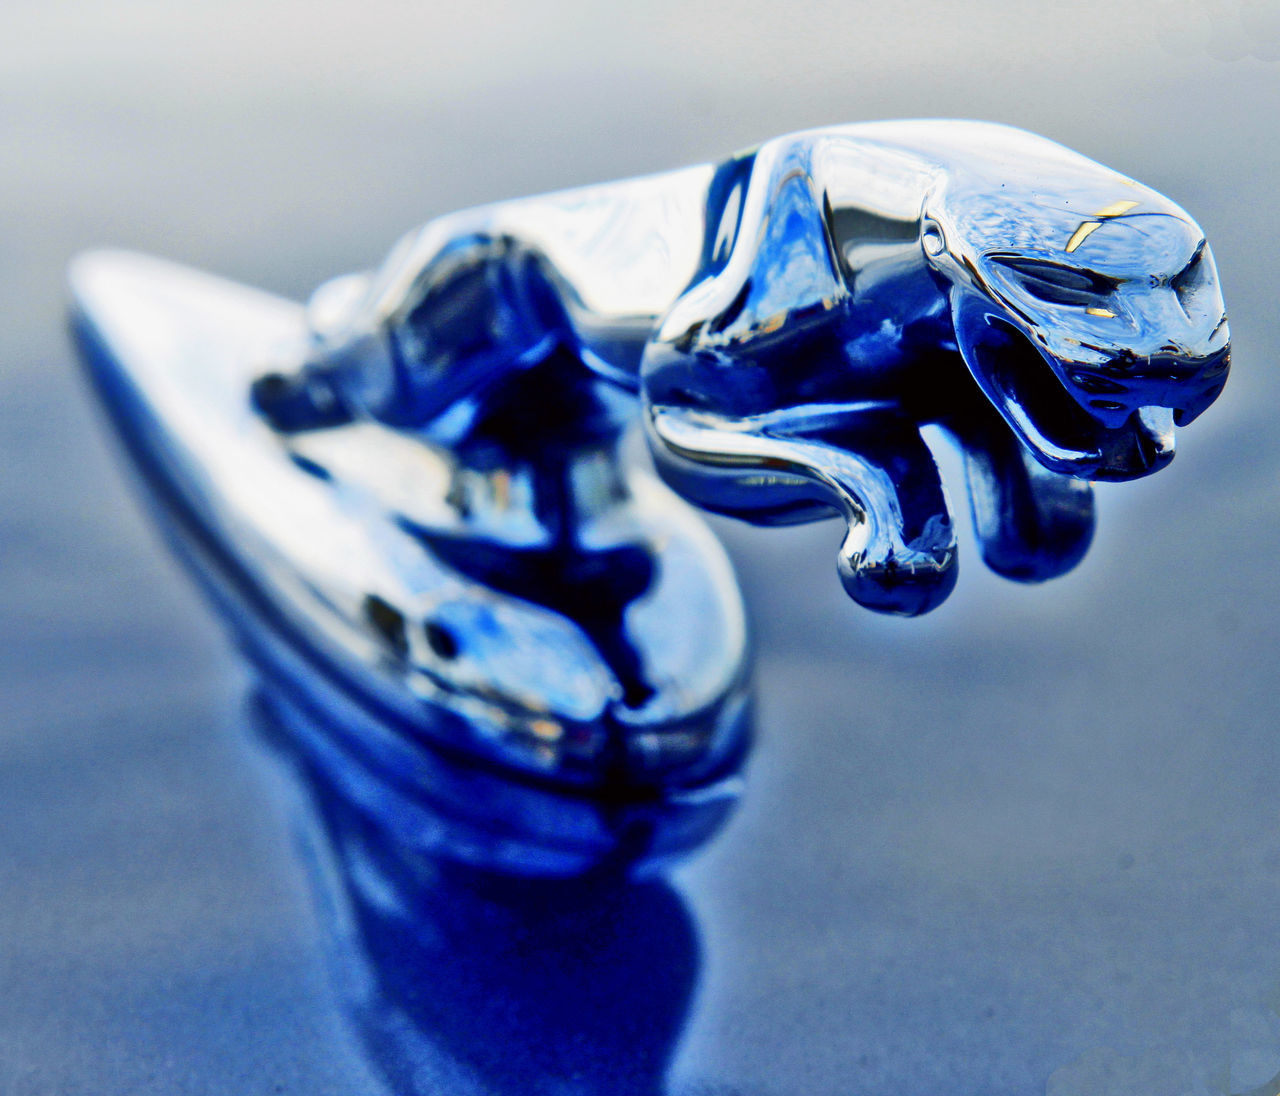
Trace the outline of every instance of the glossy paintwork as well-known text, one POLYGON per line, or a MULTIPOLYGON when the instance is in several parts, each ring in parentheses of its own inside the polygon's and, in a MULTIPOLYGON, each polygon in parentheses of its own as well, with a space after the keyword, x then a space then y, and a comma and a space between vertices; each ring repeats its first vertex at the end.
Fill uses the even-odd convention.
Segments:
MULTIPOLYGON (((435 801, 412 796, 395 811, 387 808, 385 782, 354 797, 350 754, 333 764, 319 743, 348 735, 351 729, 324 710, 296 708, 297 691, 271 689, 255 698, 254 728, 282 761, 316 904, 336 994, 371 1062, 395 1092, 508 1093, 563 1091, 586 1093, 660 1093, 691 1003, 700 965, 696 928, 685 903, 665 880, 632 878, 624 869, 629 856, 566 880, 491 871, 492 856, 461 864, 458 850, 482 849, 502 833, 512 845, 518 838, 507 818, 477 811, 462 825, 435 801), (423 836, 444 831, 434 848, 423 836)), ((585 831, 554 837, 554 805, 540 816, 541 858, 569 862, 585 831)), ((474 779, 456 771, 437 782, 474 790, 474 779)), ((648 840, 642 823, 632 827, 633 839, 648 840)))
MULTIPOLYGON (((748 731, 743 624, 731 578, 708 531, 619 460, 618 439, 635 389, 668 477, 703 506, 776 524, 809 519, 835 505, 850 523, 840 565, 847 590, 868 606, 915 614, 947 594, 954 576, 950 518, 917 424, 936 421, 967 437, 978 529, 1012 577, 1043 578, 1076 561, 1092 533, 1089 489, 1062 474, 1085 467, 1124 479, 1164 465, 1144 449, 1154 391, 1188 420, 1221 390, 1227 350, 1215 275, 1195 225, 1175 211, 1137 229, 1138 251, 1100 248, 1114 274, 1037 253, 1076 254, 1149 196, 1099 210, 1052 246, 1053 229, 1024 230, 1008 211, 967 224, 953 209, 995 199, 973 195, 965 159, 1042 152, 1040 189, 1106 172, 1027 134, 964 123, 899 124, 780 139, 713 172, 692 171, 621 187, 594 229, 574 234, 595 193, 542 201, 567 210, 562 226, 537 202, 511 205, 533 225, 551 222, 536 246, 488 211, 435 223, 400 247, 379 274, 327 283, 307 308, 138 255, 91 253, 72 265, 74 323, 83 356, 173 539, 262 678, 255 719, 292 774, 336 987, 371 1064, 398 1090, 660 1092, 698 973, 696 937, 674 891, 633 878, 708 840, 736 798, 748 731), (1113 393, 1134 390, 1132 415, 1109 426, 1095 400, 1098 449, 1064 458, 1014 372, 1060 364, 1048 330, 1120 316, 1099 302, 1170 325, 1161 347, 1113 393), (577 238, 577 262, 655 235, 609 231, 646 211, 694 210, 688 192, 706 192, 704 253, 692 276, 672 262, 653 266, 683 285, 662 315, 593 311, 542 250, 577 238), (1033 363, 1006 357, 1012 314, 1047 348, 1033 363), (943 179, 907 140, 930 136, 955 165, 943 179), (507 948, 527 937, 546 965, 506 962, 507 948), (1153 269, 1128 307, 1118 297, 1142 267, 1153 269), (965 388, 970 374, 1012 433, 965 388), (642 953, 664 978, 635 981, 642 953), (674 669, 666 691, 651 686, 665 659, 674 669), (912 563, 913 546, 932 538, 931 561, 912 563), (1183 322, 1157 305, 1175 295, 1183 322), (1037 322, 1026 296, 1052 307, 1037 322)), ((1119 348, 1101 366, 1114 378, 1138 358, 1119 348)))
MULTIPOLYGON (((1276 654, 1280 591, 1265 548, 1278 536, 1274 274, 1274 65, 1229 59, 1234 11, 1169 20, 1163 5, 1019 9, 993 3, 876 14, 862 8, 669 5, 578 13, 572 26, 517 4, 475 29, 463 12, 362 6, 357 18, 299 37, 299 21, 333 16, 310 5, 210 11, 123 3, 104 10, 17 6, 20 31, 5 40, 3 209, 0 410, 2 567, 0 825, 0 1087, 23 1093, 375 1092, 390 1089, 328 972, 330 920, 280 801, 293 783, 266 772, 242 709, 243 674, 209 612, 150 531, 60 334, 66 259, 88 239, 147 248, 298 299, 329 273, 377 261, 383 242, 430 212, 648 170, 828 119, 945 111, 1012 120, 1132 171, 1188 204, 1210 234, 1230 302, 1235 358, 1231 383, 1168 471, 1138 483, 1097 488, 1097 542, 1077 571, 1046 587, 1010 586, 972 563, 942 610, 909 623, 872 616, 831 595, 832 524, 762 532, 719 520, 754 617, 762 729, 741 807, 716 842, 669 878, 690 923, 681 929, 664 895, 635 903, 677 941, 691 929, 698 957, 693 989, 681 1006, 687 961, 674 945, 651 977, 685 1015, 664 1079, 673 1096, 891 1096, 924 1091, 1030 1096, 1131 1096, 1135 1092, 1250 1092, 1274 1076, 1277 1032, 1276 654)), ((428 947, 394 968, 419 1010, 455 1026, 428 947)), ((494 986, 503 968, 559 970, 522 927, 538 921, 532 907, 479 987, 494 986)), ((608 965, 619 951, 603 940, 585 962, 608 965)), ((941 469, 953 485, 964 470, 942 449, 941 469)), ((1267 47, 1255 32, 1232 57, 1267 47)))

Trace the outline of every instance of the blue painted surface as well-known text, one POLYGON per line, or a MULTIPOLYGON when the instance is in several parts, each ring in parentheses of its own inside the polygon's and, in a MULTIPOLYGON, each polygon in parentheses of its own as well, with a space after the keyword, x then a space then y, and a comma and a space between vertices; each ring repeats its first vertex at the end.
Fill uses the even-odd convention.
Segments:
MULTIPOLYGON (((1175 1090, 1250 1092, 1280 1069, 1274 915, 1280 895, 1275 691, 1277 483, 1274 270, 1264 246, 1279 226, 1266 202, 1278 156, 1259 119, 1280 107, 1271 69, 1191 54, 1198 94, 1185 95, 1188 68, 1157 45, 1115 53, 1090 29, 1093 56, 1061 26, 1054 48, 1079 51, 1070 78, 1033 35, 1015 38, 998 92, 1019 91, 1014 121, 1128 165, 1193 207, 1212 238, 1231 304, 1238 359, 1230 387, 1168 471, 1148 482, 1101 490, 1098 542, 1080 570, 1052 585, 1022 590, 968 567, 946 609, 923 621, 883 621, 852 611, 828 573, 834 529, 760 532, 722 525, 756 615, 762 735, 741 812, 705 855, 633 899, 672 941, 649 1001, 680 1035, 653 1033, 647 1064, 669 1052, 668 1089, 683 1094, 974 1092, 1065 1095, 1175 1090)), ((729 111, 696 85, 625 75, 600 87, 571 70, 550 94, 525 77, 513 119, 510 94, 474 100, 466 125, 414 105, 419 145, 359 118, 317 133, 310 110, 256 97, 254 111, 196 93, 138 109, 125 90, 86 106, 83 86, 59 95, 38 81, 6 98, 13 123, 2 139, 27 170, 5 175, 4 287, 0 486, 3 583, 0 874, 0 1079, 15 1092, 376 1091, 395 1056, 371 1050, 335 981, 329 917, 293 836, 293 781, 266 763, 243 710, 245 683, 204 607, 151 538, 124 486, 59 335, 63 261, 89 239, 148 245, 295 295, 432 208, 456 208, 505 156, 522 156, 524 192, 688 160, 720 131, 738 144, 823 117, 924 113, 938 95, 955 114, 998 115, 991 73, 941 67, 925 82, 915 38, 898 77, 854 72, 819 94, 777 77, 729 111), (551 167, 538 152, 568 131, 606 133, 631 111, 638 129, 551 167), (377 214, 350 192, 427 175, 439 181, 397 187, 377 214), (555 96, 573 93, 583 110, 553 125, 555 96), (474 139, 478 120, 510 143, 501 154, 474 139), (344 144, 355 166, 335 176, 333 142, 344 144)), ((808 72, 839 73, 818 32, 796 31, 808 72)), ((608 969, 636 978, 627 946, 606 940, 608 969)), ((450 1030, 454 1055, 467 1044, 465 1015, 450 1030)), ((573 935, 571 908, 549 937, 573 935)))

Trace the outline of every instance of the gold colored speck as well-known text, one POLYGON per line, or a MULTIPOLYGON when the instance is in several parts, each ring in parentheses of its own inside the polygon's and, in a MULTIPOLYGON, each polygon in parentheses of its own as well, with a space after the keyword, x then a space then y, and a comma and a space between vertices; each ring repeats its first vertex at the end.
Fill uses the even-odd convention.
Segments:
POLYGON ((1106 318, 1115 318, 1116 314, 1111 310, 1101 307, 1090 306, 1085 309, 1088 315, 1106 318))
POLYGON ((1073 233, 1069 240, 1065 249, 1066 253, 1073 253, 1087 237, 1101 225, 1101 221, 1089 220, 1081 223, 1073 233))
POLYGON ((1120 200, 1109 205, 1097 211, 1095 217, 1102 218, 1119 216, 1135 208, 1140 203, 1132 200, 1120 200))
POLYGON ((528 725, 530 732, 536 737, 544 741, 551 742, 557 741, 561 737, 562 729, 558 723, 549 719, 534 719, 528 725))
POLYGON ((1086 220, 1079 225, 1070 238, 1065 249, 1066 253, 1072 253, 1082 244, 1087 237, 1101 225, 1101 219, 1121 216, 1141 203, 1131 200, 1119 200, 1098 210, 1093 216, 1098 219, 1086 220))
POLYGON ((501 509, 507 509, 511 502, 511 475, 505 471, 499 471, 493 474, 493 491, 496 505, 501 509))

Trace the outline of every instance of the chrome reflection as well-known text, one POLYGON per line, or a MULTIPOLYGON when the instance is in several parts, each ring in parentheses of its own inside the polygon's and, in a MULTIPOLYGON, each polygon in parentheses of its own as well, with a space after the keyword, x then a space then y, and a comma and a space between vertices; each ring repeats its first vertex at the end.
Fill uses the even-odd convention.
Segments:
MULTIPOLYGON (((688 1012, 700 965, 696 927, 679 894, 657 876, 638 880, 621 869, 632 856, 569 879, 534 878, 487 870, 474 850, 504 842, 545 845, 555 834, 517 833, 506 819, 475 812, 460 820, 456 804, 475 794, 475 775, 446 766, 436 771, 432 796, 406 799, 390 780, 354 787, 343 745, 329 751, 342 729, 301 710, 286 692, 266 689, 252 703, 253 726, 278 759, 292 801, 337 997, 373 1067, 395 1094, 499 1094, 560 1093, 584 1096, 657 1096, 688 1012)), ((531 813, 555 829, 549 808, 531 813)))
POLYGON ((664 802, 672 797, 718 805, 736 786, 750 727, 746 633, 741 599, 723 551, 699 518, 641 467, 624 461, 610 393, 572 389, 563 377, 581 365, 560 353, 526 372, 478 417, 473 434, 451 448, 363 421, 296 433, 278 433, 255 411, 248 395, 264 361, 299 351, 310 337, 299 305, 138 255, 98 255, 76 265, 77 331, 84 359, 176 542, 261 673, 359 713, 373 748, 389 756, 412 751, 419 740, 505 771, 620 803, 664 802))
POLYGON ((1174 457, 1176 432, 1217 398, 1229 370, 1229 335, 1213 257, 1197 224, 1176 204, 1129 178, 1031 133, 973 121, 881 122, 791 134, 708 166, 462 211, 410 232, 377 271, 326 283, 305 307, 144 256, 91 252, 72 265, 76 325, 86 360, 126 441, 181 532, 182 547, 267 675, 288 649, 298 692, 327 691, 361 708, 390 744, 424 740, 505 772, 607 799, 717 799, 740 767, 747 745, 748 649, 743 609, 725 554, 696 515, 626 452, 626 427, 640 422, 662 479, 699 507, 768 525, 843 516, 837 573, 853 599, 878 611, 910 615, 934 609, 954 587, 958 554, 948 499, 920 426, 937 423, 962 447, 975 526, 986 563, 1014 580, 1042 581, 1076 565, 1094 532, 1091 479, 1128 479, 1160 470, 1174 457))
MULTIPOLYGON (((1230 357, 1224 307, 1204 234, 1185 211, 1146 186, 1042 138, 1004 126, 956 120, 869 123, 788 135, 711 166, 491 206, 443 217, 406 237, 376 274, 321 291, 313 307, 312 344, 258 384, 257 401, 279 430, 298 431, 364 416, 453 445, 477 405, 560 347, 581 359, 580 388, 594 379, 640 395, 649 439, 662 476, 699 506, 770 525, 841 513, 848 524, 837 567, 849 595, 870 608, 909 615, 936 607, 954 586, 956 554, 949 507, 918 426, 939 422, 967 448, 992 432, 990 410, 1048 472, 1081 480, 1134 478, 1162 468, 1174 454, 1173 424, 1190 423, 1221 391, 1230 357)), ((1001 574, 1029 581, 1060 574, 1082 556, 1092 531, 1089 493, 1034 472, 1001 440, 969 462, 984 556, 1001 574)))

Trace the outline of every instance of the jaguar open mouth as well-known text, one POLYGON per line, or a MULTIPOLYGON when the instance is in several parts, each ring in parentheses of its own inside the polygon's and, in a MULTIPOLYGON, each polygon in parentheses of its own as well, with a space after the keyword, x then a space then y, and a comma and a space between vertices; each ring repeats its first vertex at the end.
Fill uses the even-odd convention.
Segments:
MULTIPOLYGON (((1074 399, 1054 372, 1050 361, 1025 335, 999 320, 990 320, 979 340, 961 340, 961 354, 1003 418, 1046 468, 1076 477, 1105 480, 1126 480, 1147 475, 1166 465, 1174 455, 1172 411, 1150 406, 1132 413, 1120 426, 1109 426, 1074 399)), ((1114 422, 1117 407, 1102 409, 1114 422)))

